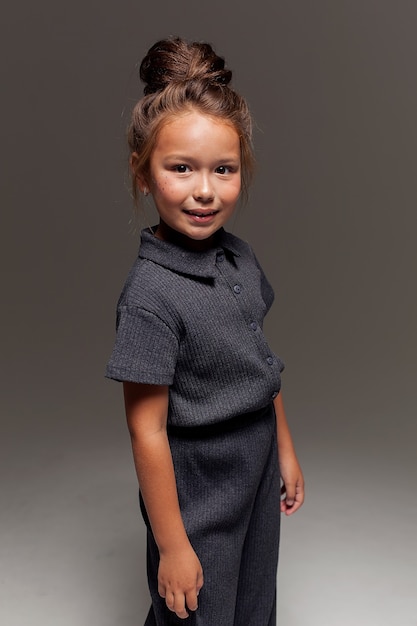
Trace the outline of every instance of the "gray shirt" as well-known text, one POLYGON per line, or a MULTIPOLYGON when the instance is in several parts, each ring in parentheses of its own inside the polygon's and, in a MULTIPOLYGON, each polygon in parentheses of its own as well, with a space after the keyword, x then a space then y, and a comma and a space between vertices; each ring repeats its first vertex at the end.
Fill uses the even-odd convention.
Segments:
POLYGON ((274 299, 274 293, 249 245, 221 228, 217 235, 215 245, 207 251, 195 252, 156 238, 147 228, 142 233, 138 257, 129 274, 117 306, 116 340, 105 376, 116 380, 169 386, 169 407, 168 422, 178 426, 193 426, 216 423, 267 406, 281 389, 280 374, 284 367, 282 361, 271 352, 262 330, 263 320, 274 299))

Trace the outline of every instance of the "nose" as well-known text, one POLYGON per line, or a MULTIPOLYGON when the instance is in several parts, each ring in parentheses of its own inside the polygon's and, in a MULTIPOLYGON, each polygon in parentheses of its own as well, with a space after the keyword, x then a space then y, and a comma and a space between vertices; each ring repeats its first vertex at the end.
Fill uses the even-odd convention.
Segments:
POLYGON ((214 191, 212 183, 210 177, 208 173, 200 173, 196 178, 194 190, 193 195, 195 200, 202 202, 208 202, 212 200, 214 196, 214 191))

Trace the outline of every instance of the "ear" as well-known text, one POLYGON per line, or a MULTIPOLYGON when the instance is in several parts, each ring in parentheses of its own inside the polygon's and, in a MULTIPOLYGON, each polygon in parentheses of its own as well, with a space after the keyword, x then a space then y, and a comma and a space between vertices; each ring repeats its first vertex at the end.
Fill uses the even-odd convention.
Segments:
POLYGON ((149 185, 145 176, 143 172, 140 171, 139 166, 139 158, 137 152, 132 152, 130 159, 130 166, 131 170, 136 182, 136 184, 139 190, 147 196, 149 192, 149 185))

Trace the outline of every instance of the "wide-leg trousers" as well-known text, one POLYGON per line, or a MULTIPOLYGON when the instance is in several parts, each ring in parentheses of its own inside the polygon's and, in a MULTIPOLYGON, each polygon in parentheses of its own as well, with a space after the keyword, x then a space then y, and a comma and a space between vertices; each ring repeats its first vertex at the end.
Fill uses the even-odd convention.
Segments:
POLYGON ((272 405, 255 413, 247 414, 216 426, 198 427, 194 429, 172 429, 169 436, 177 483, 180 507, 188 537, 201 562, 204 576, 204 585, 199 594, 199 608, 185 620, 180 619, 166 607, 164 599, 159 596, 157 580, 159 555, 142 502, 142 510, 148 530, 147 562, 148 579, 152 602, 145 626, 276 626, 276 582, 278 559, 280 520, 280 481, 278 463, 275 412, 272 405))

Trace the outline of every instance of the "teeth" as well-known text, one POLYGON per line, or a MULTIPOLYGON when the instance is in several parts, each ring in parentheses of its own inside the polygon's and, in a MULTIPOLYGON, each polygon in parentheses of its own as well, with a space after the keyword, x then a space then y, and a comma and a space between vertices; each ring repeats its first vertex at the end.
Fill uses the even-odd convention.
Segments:
POLYGON ((214 215, 215 213, 214 211, 210 212, 203 213, 199 213, 191 211, 186 211, 188 214, 199 217, 202 217, 214 215))

